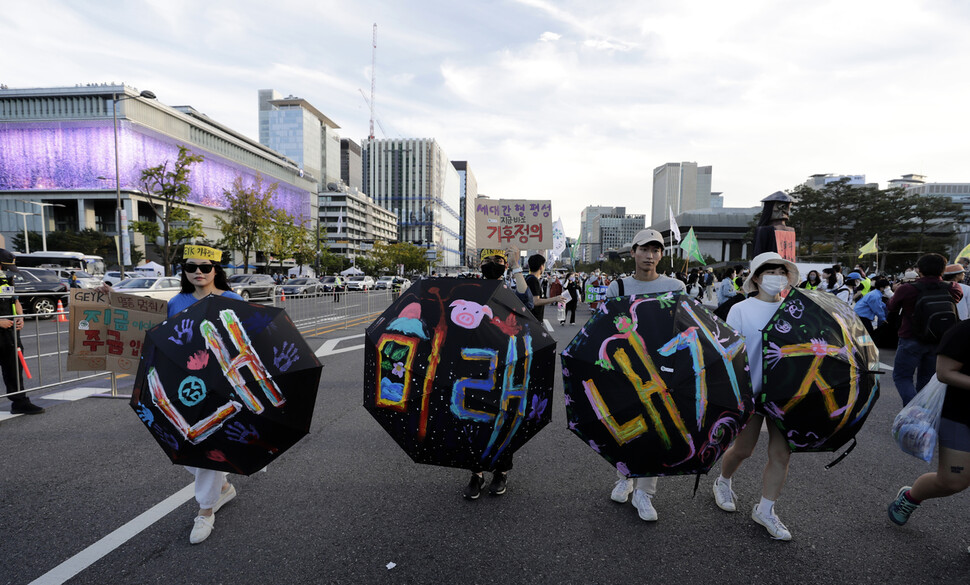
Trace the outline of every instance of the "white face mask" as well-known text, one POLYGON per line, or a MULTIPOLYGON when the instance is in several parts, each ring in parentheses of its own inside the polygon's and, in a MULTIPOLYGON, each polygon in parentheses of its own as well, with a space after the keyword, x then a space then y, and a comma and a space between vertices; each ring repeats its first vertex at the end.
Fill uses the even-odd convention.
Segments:
POLYGON ((761 277, 760 289, 768 295, 773 296, 779 294, 789 286, 789 281, 787 276, 781 275, 774 275, 766 274, 761 277))

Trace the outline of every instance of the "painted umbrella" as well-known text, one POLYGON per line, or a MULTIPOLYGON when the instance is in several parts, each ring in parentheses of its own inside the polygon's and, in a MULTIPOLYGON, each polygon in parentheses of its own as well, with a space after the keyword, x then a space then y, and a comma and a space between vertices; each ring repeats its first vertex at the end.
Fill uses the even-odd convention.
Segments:
POLYGON ((683 293, 665 293, 608 299, 562 352, 562 367, 569 429, 625 475, 636 477, 704 473, 714 465, 754 411, 743 340, 737 332, 715 317, 699 302, 683 293))
POLYGON ((852 308, 831 294, 801 289, 793 289, 770 320, 763 333, 763 391, 759 398, 767 414, 783 433, 792 451, 834 451, 853 439, 865 421, 878 397, 878 350, 852 308))
POLYGON ((247 475, 261 469, 308 433, 322 367, 284 310, 210 295, 147 332, 130 404, 174 463, 247 475))
POLYGON ((497 280, 435 278, 422 279, 411 286, 366 330, 363 405, 415 462, 469 469, 493 469, 499 461, 509 457, 550 421, 555 367, 555 342, 510 289, 497 280))

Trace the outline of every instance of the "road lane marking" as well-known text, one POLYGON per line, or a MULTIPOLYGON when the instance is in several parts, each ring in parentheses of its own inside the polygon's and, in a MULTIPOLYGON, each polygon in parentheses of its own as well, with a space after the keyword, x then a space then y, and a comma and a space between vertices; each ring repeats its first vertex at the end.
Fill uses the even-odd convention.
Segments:
POLYGON ((543 323, 545 328, 549 333, 553 333, 554 329, 548 319, 544 319, 543 323))
POLYGON ((342 341, 364 337, 365 334, 359 334, 350 336, 327 340, 314 354, 318 357, 322 357, 351 351, 355 351, 363 348, 364 344, 336 349, 336 346, 342 341))
POLYGON ((194 482, 193 482, 140 515, 62 563, 29 584, 32 585, 61 585, 79 573, 139 534, 144 530, 194 497, 194 482))

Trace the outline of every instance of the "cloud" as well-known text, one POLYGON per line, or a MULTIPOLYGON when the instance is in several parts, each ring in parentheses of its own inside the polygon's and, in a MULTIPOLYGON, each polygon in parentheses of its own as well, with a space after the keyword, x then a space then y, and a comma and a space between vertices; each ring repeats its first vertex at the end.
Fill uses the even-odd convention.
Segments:
POLYGON ((563 36, 559 34, 552 32, 544 32, 540 35, 539 40, 545 42, 550 42, 559 40, 563 36))

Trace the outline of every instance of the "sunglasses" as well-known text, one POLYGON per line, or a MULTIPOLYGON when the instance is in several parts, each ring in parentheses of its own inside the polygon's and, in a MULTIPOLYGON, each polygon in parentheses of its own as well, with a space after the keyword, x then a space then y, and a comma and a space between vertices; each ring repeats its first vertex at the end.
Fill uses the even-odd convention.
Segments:
POLYGON ((216 267, 212 264, 201 264, 184 263, 182 267, 186 273, 193 273, 197 270, 201 271, 204 274, 209 274, 216 267))

